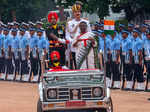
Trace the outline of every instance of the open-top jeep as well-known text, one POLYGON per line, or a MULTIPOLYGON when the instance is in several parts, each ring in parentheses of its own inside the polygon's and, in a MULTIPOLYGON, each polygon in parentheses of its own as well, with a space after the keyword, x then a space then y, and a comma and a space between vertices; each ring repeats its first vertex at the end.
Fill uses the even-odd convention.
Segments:
POLYGON ((97 69, 93 70, 68 70, 50 71, 44 74, 43 78, 39 85, 39 90, 40 96, 39 100, 37 104, 37 112, 41 112, 62 111, 70 111, 74 110, 83 111, 88 111, 109 112, 113 112, 113 108, 112 101, 109 88, 106 88, 106 83, 105 79, 104 72, 97 69))

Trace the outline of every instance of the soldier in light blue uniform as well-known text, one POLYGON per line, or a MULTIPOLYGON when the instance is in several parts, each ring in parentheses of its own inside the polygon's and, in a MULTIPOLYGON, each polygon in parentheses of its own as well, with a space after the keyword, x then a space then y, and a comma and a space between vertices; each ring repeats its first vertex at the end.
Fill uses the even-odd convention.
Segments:
POLYGON ((122 81, 123 79, 122 84, 122 89, 124 89, 125 81, 126 80, 127 80, 126 87, 128 89, 132 89, 133 82, 132 79, 132 43, 129 37, 129 33, 130 34, 128 31, 124 30, 122 32, 122 37, 123 37, 121 41, 122 50, 121 57, 121 61, 123 65, 123 74, 122 81))
POLYGON ((105 58, 106 66, 106 75, 107 75, 106 79, 107 87, 111 87, 111 79, 110 81, 111 72, 110 67, 111 69, 109 58, 110 60, 110 55, 108 54, 109 46, 110 42, 108 36, 104 34, 104 31, 99 32, 101 31, 98 32, 100 33, 99 40, 99 44, 98 48, 99 52, 100 63, 100 67, 103 71, 104 67, 103 69, 104 65, 104 60, 105 58), (104 58, 104 44, 105 46, 105 51, 106 49, 105 53, 106 53, 104 58))
POLYGON ((142 63, 142 59, 143 61, 142 56, 143 42, 140 37, 139 38, 140 32, 136 29, 134 29, 133 32, 132 48, 133 60, 133 65, 132 67, 134 79, 133 77, 134 80, 133 85, 133 90, 134 88, 136 80, 137 82, 137 88, 135 89, 140 90, 144 90, 144 80, 143 76, 142 63))
POLYGON ((0 80, 3 75, 4 77, 5 71, 5 64, 4 51, 4 35, 2 34, 3 28, 0 28, 0 80))
POLYGON ((20 36, 19 43, 20 49, 20 53, 21 67, 21 72, 22 80, 25 81, 29 81, 30 73, 29 74, 30 70, 29 63, 28 64, 29 58, 29 39, 27 39, 26 35, 25 37, 25 32, 26 30, 22 28, 20 30, 20 36))
POLYGON ((20 61, 19 48, 20 50, 19 43, 19 38, 17 36, 17 29, 12 29, 12 48, 13 56, 13 60, 15 67, 15 75, 14 73, 15 76, 19 74, 20 72, 20 61))
POLYGON ((11 39, 12 39, 9 35, 9 31, 11 31, 7 28, 3 28, 5 29, 3 31, 5 40, 4 41, 4 47, 5 59, 5 63, 6 67, 5 65, 6 69, 6 79, 10 76, 11 78, 14 72, 14 67, 12 61, 13 54, 12 53, 12 43, 11 39))
POLYGON ((47 42, 45 38, 44 36, 43 38, 43 34, 44 30, 42 29, 38 29, 37 31, 37 35, 39 39, 38 42, 38 53, 39 59, 38 57, 39 63, 39 78, 40 78, 42 71, 42 67, 44 70, 43 66, 44 68, 44 63, 46 56, 47 50, 46 52, 47 46, 47 42))
POLYGON ((142 24, 141 27, 141 35, 140 35, 142 40, 145 40, 146 38, 146 33, 148 29, 148 25, 144 24, 142 24))
POLYGON ((119 24, 119 33, 118 31, 117 36, 121 41, 122 37, 122 30, 126 29, 125 28, 125 25, 123 24, 119 24))
POLYGON ((146 37, 144 43, 144 58, 146 67, 147 77, 146 85, 145 90, 147 90, 145 91, 150 90, 150 87, 148 83, 149 83, 150 75, 150 32, 147 32, 146 37))
POLYGON ((128 24, 128 35, 129 39, 133 39, 133 33, 134 25, 132 24, 128 24))
MULTIPOLYGON (((32 76, 33 73, 33 76, 37 76, 38 74, 38 66, 39 68, 38 63, 38 38, 39 37, 35 36, 35 31, 37 31, 33 28, 31 28, 29 29, 30 33, 30 38, 31 36, 29 44, 30 50, 30 57, 31 67, 31 71, 30 75, 32 76)), ((32 78, 31 81, 33 80, 32 78)))
POLYGON ((111 79, 112 76, 112 82, 113 80, 112 87, 118 89, 120 88, 120 78, 119 67, 120 61, 119 63, 120 51, 120 40, 117 38, 116 33, 118 32, 114 31, 114 34, 110 35, 111 39, 110 37, 109 44, 109 49, 110 57, 109 61, 110 67, 109 69, 111 70, 111 75, 110 73, 108 77, 111 79))

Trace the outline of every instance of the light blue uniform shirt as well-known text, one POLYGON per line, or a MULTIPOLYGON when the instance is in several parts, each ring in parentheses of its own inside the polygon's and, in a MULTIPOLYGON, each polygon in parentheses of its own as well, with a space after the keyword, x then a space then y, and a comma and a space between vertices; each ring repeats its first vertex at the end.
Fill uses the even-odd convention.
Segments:
POLYGON ((0 58, 2 55, 2 48, 4 48, 4 35, 0 34, 0 58))
POLYGON ((18 59, 19 57, 19 48, 20 50, 19 43, 19 39, 16 35, 15 37, 11 37, 12 39, 11 38, 12 44, 12 50, 14 54, 15 59, 18 59))
POLYGON ((137 38, 133 38, 132 41, 132 52, 134 57, 134 61, 137 65, 139 62, 139 55, 138 54, 141 49, 142 51, 143 46, 143 42, 138 36, 137 38))
POLYGON ((45 38, 43 37, 39 37, 38 42, 38 46, 39 58, 41 59, 42 58, 42 54, 44 49, 47 49, 47 42, 45 38))
POLYGON ((146 34, 145 33, 141 33, 141 39, 144 40, 146 39, 146 34))
MULTIPOLYGON (((105 39, 105 48, 106 52, 105 57, 105 61, 107 61, 108 60, 107 55, 109 49, 110 41, 108 40, 110 40, 108 36, 106 36, 105 39)), ((99 37, 99 47, 98 48, 99 52, 104 54, 104 38, 103 37, 99 37)))
POLYGON ((109 50, 111 51, 112 57, 112 61, 116 61, 117 59, 117 51, 120 50, 120 41, 117 37, 117 35, 113 40, 112 37, 109 41, 110 45, 109 43, 109 50))
POLYGON ((121 41, 122 51, 122 55, 125 56, 125 61, 124 59, 125 63, 129 63, 130 59, 129 51, 132 50, 132 42, 130 38, 128 36, 125 40, 124 37, 121 41))
MULTIPOLYGON (((99 47, 98 48, 99 52, 104 52, 104 38, 103 37, 99 37, 99 47)), ((105 37, 105 41, 106 47, 105 45, 106 49, 107 51, 109 48, 109 41, 110 43, 109 39, 110 40, 108 36, 105 37)))
POLYGON ((32 54, 34 58, 37 57, 36 49, 38 48, 38 37, 36 36, 31 36, 30 40, 28 41, 30 41, 29 44, 32 54))
POLYGON ((144 48, 144 52, 145 58, 146 60, 150 60, 150 39, 146 38, 144 41, 144 46, 143 44, 144 48))
POLYGON ((24 35, 25 36, 20 36, 19 43, 20 48, 21 52, 21 59, 24 60, 25 60, 25 55, 26 49, 29 44, 29 39, 26 39, 28 38, 24 35))
POLYGON ((6 37, 6 35, 4 35, 4 46, 5 58, 8 58, 8 50, 9 46, 12 47, 12 46, 11 42, 12 43, 11 39, 13 38, 9 37, 9 33, 6 37))

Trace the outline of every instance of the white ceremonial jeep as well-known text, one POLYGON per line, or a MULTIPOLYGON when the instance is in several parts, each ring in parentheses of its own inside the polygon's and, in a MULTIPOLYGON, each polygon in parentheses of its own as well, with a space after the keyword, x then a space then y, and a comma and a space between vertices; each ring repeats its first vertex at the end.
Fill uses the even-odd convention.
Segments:
POLYGON ((40 97, 37 104, 37 112, 54 112, 58 111, 62 112, 71 111, 77 111, 75 112, 81 111, 96 112, 94 111, 101 112, 113 112, 113 106, 109 88, 106 88, 106 83, 105 79, 104 72, 97 69, 93 70, 68 70, 50 71, 44 74, 43 78, 39 85, 39 93, 40 97))

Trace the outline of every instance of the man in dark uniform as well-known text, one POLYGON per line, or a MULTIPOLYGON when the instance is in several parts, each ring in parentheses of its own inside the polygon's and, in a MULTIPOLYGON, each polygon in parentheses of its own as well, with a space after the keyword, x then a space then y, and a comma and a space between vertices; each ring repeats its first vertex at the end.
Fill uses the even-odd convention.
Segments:
POLYGON ((46 35, 49 41, 49 55, 53 50, 54 52, 54 50, 59 52, 61 56, 61 64, 64 65, 65 65, 65 53, 66 45, 65 47, 66 40, 64 38, 65 36, 64 31, 60 26, 59 27, 57 23, 58 17, 57 13, 53 12, 50 12, 49 16, 48 14, 48 19, 51 25, 50 25, 46 31, 46 35))

